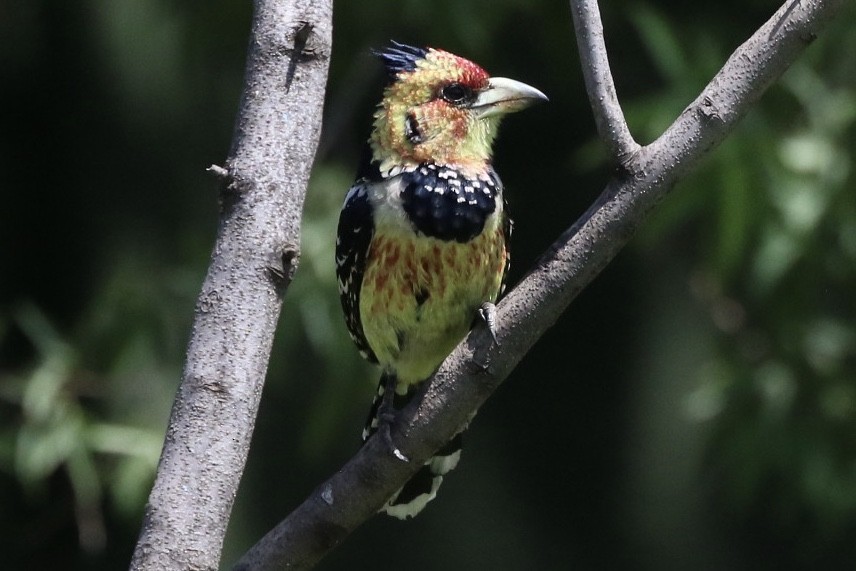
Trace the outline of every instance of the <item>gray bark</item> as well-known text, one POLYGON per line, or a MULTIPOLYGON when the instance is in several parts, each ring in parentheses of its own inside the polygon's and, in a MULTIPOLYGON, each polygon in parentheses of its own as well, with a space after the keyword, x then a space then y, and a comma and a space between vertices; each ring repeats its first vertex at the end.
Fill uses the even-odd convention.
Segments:
POLYGON ((332 33, 332 0, 255 0, 245 82, 232 148, 225 166, 209 169, 222 179, 220 224, 208 271, 196 304, 186 363, 171 414, 155 482, 146 507, 144 521, 131 564, 132 570, 217 569, 229 517, 247 455, 284 291, 288 286, 299 259, 299 227, 307 183, 319 136, 332 33))
POLYGON ((660 200, 667 195, 677 181, 695 166, 732 131, 751 106, 800 54, 843 4, 844 0, 789 0, 746 42, 738 48, 706 88, 661 137, 648 146, 639 147, 632 141, 614 94, 595 0, 571 1, 586 78, 598 128, 617 165, 617 171, 593 206, 551 246, 527 277, 507 295, 497 309, 497 345, 483 328, 475 329, 448 358, 423 391, 423 395, 400 413, 390 431, 393 444, 411 460, 405 463, 397 459, 386 439, 373 437, 341 470, 320 486, 305 501, 252 548, 237 564, 237 570, 307 569, 368 518, 419 468, 424 461, 461 429, 559 315, 617 254, 660 200))

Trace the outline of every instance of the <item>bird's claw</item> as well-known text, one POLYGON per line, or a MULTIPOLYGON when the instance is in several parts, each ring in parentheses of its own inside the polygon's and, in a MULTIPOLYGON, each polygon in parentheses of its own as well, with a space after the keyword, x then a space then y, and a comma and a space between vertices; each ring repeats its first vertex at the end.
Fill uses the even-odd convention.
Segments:
POLYGON ((384 389, 381 404, 377 412, 378 429, 381 433, 381 437, 397 459, 403 462, 409 462, 408 457, 402 453, 398 447, 394 444, 391 433, 391 427, 396 417, 396 412, 393 404, 394 392, 394 383, 389 383, 384 389))
POLYGON ((477 367, 478 371, 483 372, 488 370, 490 363, 489 353, 492 346, 498 346, 499 344, 496 333, 496 306, 490 302, 485 302, 479 307, 478 312, 479 320, 487 329, 492 339, 492 343, 485 347, 481 347, 477 348, 471 359, 472 363, 477 367))
POLYGON ((479 307, 478 312, 479 316, 487 328, 490 334, 494 344, 500 345, 499 344, 496 333, 496 306, 491 302, 485 302, 479 307))
MULTIPOLYGON (((391 424, 392 420, 388 417, 383 418, 379 416, 379 421, 381 424, 379 428, 381 438, 389 448, 394 456, 399 460, 403 462, 409 462, 409 458, 401 452, 399 448, 395 444, 392 438, 391 431, 391 424)), ((390 418, 394 419, 394 415, 390 418)))

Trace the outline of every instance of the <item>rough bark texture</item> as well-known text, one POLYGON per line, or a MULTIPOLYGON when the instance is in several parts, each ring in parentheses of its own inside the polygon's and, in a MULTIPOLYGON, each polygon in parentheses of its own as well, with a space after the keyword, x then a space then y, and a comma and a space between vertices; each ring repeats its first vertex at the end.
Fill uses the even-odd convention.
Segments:
POLYGON ((583 76, 598 132, 608 150, 610 156, 623 166, 629 165, 632 159, 640 149, 629 130, 617 94, 607 55, 603 28, 596 0, 571 1, 571 8, 583 76))
POLYGON ((597 89, 604 89, 602 70, 608 70, 598 22, 592 20, 598 11, 594 0, 573 0, 572 4, 585 61, 598 66, 599 80, 588 84, 595 112, 605 114, 596 121, 616 163, 622 166, 593 206, 556 241, 531 272, 501 303, 497 313, 497 346, 483 328, 473 332, 444 363, 420 398, 401 412, 390 432, 395 444, 411 461, 398 461, 383 438, 373 438, 340 471, 323 484, 244 556, 236 569, 308 569, 361 523, 373 515, 386 499, 416 471, 420 465, 461 428, 584 287, 589 284, 627 242, 651 210, 689 170, 698 165, 703 156, 723 140, 766 89, 790 65, 840 7, 844 0, 790 0, 734 54, 700 95, 656 142, 627 154, 633 139, 622 131, 623 117, 616 122, 616 109, 599 110, 597 89))
POLYGON ((223 180, 221 221, 209 269, 197 301, 185 368, 173 407, 154 487, 148 499, 143 526, 131 564, 133 570, 216 569, 237 488, 244 468, 283 294, 299 261, 299 230, 305 191, 321 127, 322 107, 331 48, 332 0, 256 0, 244 88, 232 149, 225 167, 211 167, 223 180))

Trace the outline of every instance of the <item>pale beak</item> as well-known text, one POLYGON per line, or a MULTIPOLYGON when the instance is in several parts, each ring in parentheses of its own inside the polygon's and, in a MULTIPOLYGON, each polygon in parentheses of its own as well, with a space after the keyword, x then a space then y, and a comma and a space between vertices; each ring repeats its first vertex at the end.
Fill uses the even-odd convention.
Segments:
POLYGON ((535 103, 548 100, 547 96, 539 90, 522 82, 502 77, 489 78, 488 87, 479 93, 472 105, 473 109, 478 112, 481 118, 519 111, 535 103))

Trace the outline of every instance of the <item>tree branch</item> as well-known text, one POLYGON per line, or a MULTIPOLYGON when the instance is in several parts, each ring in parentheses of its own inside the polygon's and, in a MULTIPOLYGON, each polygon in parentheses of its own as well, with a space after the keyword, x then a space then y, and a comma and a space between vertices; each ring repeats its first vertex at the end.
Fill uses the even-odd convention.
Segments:
POLYGON ((600 14, 596 0, 571 1, 571 9, 575 30, 583 76, 599 135, 611 155, 622 167, 627 168, 640 148, 631 135, 618 99, 609 64, 600 14))
POLYGON ((308 569, 382 505, 425 461, 464 425, 583 288, 590 283, 626 243, 654 207, 703 156, 722 141, 765 90, 790 65, 840 7, 844 0, 789 0, 747 42, 740 46, 701 94, 657 141, 643 149, 633 143, 619 108, 608 69, 596 5, 593 0, 571 1, 589 93, 600 131, 615 159, 627 169, 609 182, 600 197, 576 223, 557 240, 522 282, 498 306, 497 331, 498 346, 483 328, 475 330, 454 351, 423 390, 424 394, 401 412, 391 430, 392 439, 411 462, 399 462, 381 438, 371 438, 350 461, 244 555, 235 568, 241 570, 308 569))
POLYGON ((220 225, 209 268, 197 301, 186 363, 171 414, 154 487, 150 495, 141 532, 131 564, 132 570, 217 569, 226 528, 246 459, 282 299, 299 259, 299 226, 306 186, 320 132, 322 107, 331 47, 332 1, 292 0, 256 0, 243 93, 233 143, 226 166, 212 169, 224 181, 220 225), (290 69, 294 80, 289 90, 285 84, 290 69))

